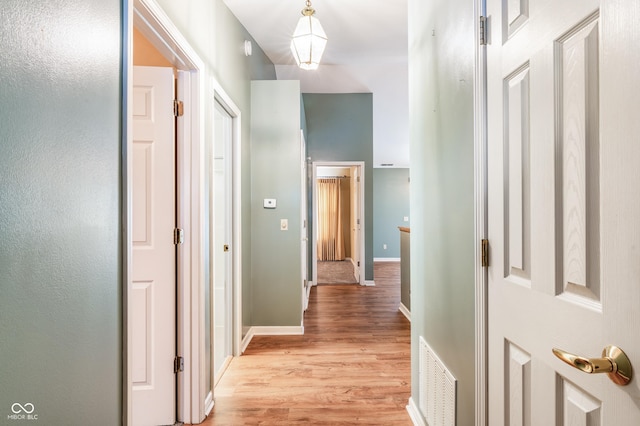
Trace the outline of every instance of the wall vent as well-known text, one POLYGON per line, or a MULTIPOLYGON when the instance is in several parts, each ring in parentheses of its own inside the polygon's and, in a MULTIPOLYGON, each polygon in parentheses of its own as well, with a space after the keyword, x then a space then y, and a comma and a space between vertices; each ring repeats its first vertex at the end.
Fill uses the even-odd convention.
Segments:
POLYGON ((456 412, 456 391, 457 381, 437 355, 426 342, 423 337, 420 337, 419 360, 419 407, 422 413, 425 417, 429 426, 455 426, 456 422, 455 416, 456 412))

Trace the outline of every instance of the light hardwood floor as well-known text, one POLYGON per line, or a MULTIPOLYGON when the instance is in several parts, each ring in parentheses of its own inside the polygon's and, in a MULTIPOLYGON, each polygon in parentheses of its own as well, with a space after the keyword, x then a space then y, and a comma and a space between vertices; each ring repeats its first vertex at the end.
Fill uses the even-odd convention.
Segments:
POLYGON ((374 267, 375 287, 362 287, 358 285, 331 285, 314 287, 304 319, 305 334, 301 336, 255 336, 243 355, 233 360, 215 390, 215 404, 212 414, 205 420, 204 425, 302 425, 315 424, 338 425, 412 425, 406 408, 410 395, 410 323, 398 310, 400 298, 399 263, 377 262, 374 267))

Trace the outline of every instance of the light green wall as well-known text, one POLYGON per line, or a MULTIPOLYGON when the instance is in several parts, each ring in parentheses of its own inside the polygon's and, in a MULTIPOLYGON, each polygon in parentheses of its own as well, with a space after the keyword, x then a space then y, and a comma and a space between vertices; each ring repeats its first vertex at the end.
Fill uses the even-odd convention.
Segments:
MULTIPOLYGON (((212 93, 213 89, 210 85, 209 78, 213 76, 242 112, 242 139, 241 143, 242 161, 242 263, 243 329, 251 326, 253 297, 251 279, 251 170, 250 131, 251 115, 250 111, 251 93, 250 84, 251 80, 276 80, 275 68, 253 39, 221 0, 157 0, 158 4, 162 7, 179 30, 206 63, 207 72, 204 78, 207 93, 212 93), (253 41, 253 54, 249 58, 244 55, 244 40, 253 41)), ((211 141, 211 134, 213 111, 211 102, 207 102, 204 116, 205 141, 211 141)))
POLYGON ((301 118, 300 81, 254 81, 252 85, 251 161, 252 181, 252 286, 253 295, 252 314, 252 326, 300 326, 302 318, 301 225, 301 193, 302 187, 300 141, 301 118), (276 209, 264 209, 263 202, 265 198, 276 199, 276 209), (288 219, 288 231, 280 230, 281 219, 288 219))
POLYGON ((458 380, 457 424, 469 425, 474 423, 474 197, 474 126, 473 122, 474 36, 473 0, 409 0, 409 91, 411 170, 411 303, 412 325, 412 399, 418 402, 418 337, 423 336, 458 380))
POLYGON ((410 227, 409 222, 404 222, 404 217, 410 217, 409 210, 409 168, 373 168, 373 193, 374 245, 373 252, 374 258, 400 258, 400 237, 399 226, 410 227), (382 246, 387 244, 387 250, 382 246))
POLYGON ((23 424, 30 421, 9 421, 12 403, 32 403, 40 425, 101 424, 118 425, 122 415, 122 308, 121 218, 120 57, 121 5, 119 0, 61 0, 50 2, 27 2, 20 0, 3 0, 0 16, 0 53, 3 62, 0 77, 0 228, 3 234, 0 249, 0 424, 23 424))
MULTIPOLYGON (((303 95, 307 121, 307 152, 312 161, 365 161, 365 180, 364 184, 365 198, 365 280, 373 280, 373 136, 372 105, 373 97, 371 93, 342 94, 305 94, 303 95)), ((312 208, 310 203, 310 213, 312 208)))

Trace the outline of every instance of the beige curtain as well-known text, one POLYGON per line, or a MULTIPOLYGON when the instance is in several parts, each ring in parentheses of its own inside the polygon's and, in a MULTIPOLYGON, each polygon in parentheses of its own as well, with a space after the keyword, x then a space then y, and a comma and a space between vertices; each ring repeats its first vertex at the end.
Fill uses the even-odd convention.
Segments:
POLYGON ((318 219, 317 242, 317 256, 320 261, 345 260, 345 249, 341 213, 340 179, 333 178, 318 179, 317 185, 318 191, 318 219))

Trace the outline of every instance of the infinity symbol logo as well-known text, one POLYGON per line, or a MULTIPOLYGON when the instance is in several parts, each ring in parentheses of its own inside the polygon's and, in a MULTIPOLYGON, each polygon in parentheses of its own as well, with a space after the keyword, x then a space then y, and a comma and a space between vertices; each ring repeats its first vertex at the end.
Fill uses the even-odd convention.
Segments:
POLYGON ((12 404, 11 409, 14 414, 19 414, 22 412, 29 414, 33 413, 35 409, 34 405, 31 403, 27 403, 23 405, 19 403, 16 403, 12 404))

